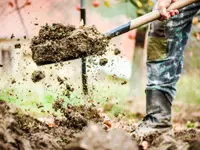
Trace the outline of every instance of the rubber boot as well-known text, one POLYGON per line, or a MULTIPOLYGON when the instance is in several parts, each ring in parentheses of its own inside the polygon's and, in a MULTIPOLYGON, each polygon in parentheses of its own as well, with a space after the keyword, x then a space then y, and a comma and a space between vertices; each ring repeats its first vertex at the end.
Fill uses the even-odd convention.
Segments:
POLYGON ((142 121, 138 126, 135 131, 133 131, 132 135, 134 139, 138 140, 142 141, 140 140, 152 141, 152 139, 154 139, 164 133, 168 133, 171 135, 173 135, 173 133, 171 121, 171 107, 172 97, 166 93, 162 91, 156 90, 146 90, 146 112, 147 114, 142 121))

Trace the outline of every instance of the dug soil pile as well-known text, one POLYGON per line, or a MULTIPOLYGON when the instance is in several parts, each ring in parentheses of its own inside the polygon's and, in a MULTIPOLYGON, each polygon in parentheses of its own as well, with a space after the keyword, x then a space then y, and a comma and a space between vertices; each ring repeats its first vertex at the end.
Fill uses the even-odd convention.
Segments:
POLYGON ((39 35, 33 38, 30 47, 32 51, 32 57, 36 64, 38 65, 42 65, 59 62, 88 56, 95 55, 103 55, 106 51, 106 47, 108 46, 109 40, 94 27, 96 26, 82 26, 78 28, 74 26, 70 25, 65 26, 61 24, 55 24, 51 25, 48 25, 42 26, 39 32, 39 35))
MULTIPOLYGON (((19 109, 14 106, 7 103, 3 101, 0 101, 0 150, 67 150, 134 150, 143 149, 143 147, 139 146, 138 143, 131 138, 128 133, 121 129, 109 128, 105 128, 105 124, 103 124, 103 119, 101 114, 94 107, 82 105, 82 106, 63 105, 64 100, 59 100, 54 103, 53 109, 61 111, 62 116, 58 117, 54 116, 54 122, 50 123, 45 123, 38 120, 28 115, 26 115, 19 109)), ((164 141, 159 138, 154 140, 148 148, 148 150, 200 150, 200 141, 198 141, 200 137, 199 130, 195 129, 189 129, 187 130, 183 130, 175 133, 175 139, 169 142, 164 141)), ((128 124, 123 124, 123 128, 128 128, 128 124)))
POLYGON ((64 108, 57 104, 55 107, 58 109, 60 109, 63 114, 63 118, 54 118, 54 123, 50 124, 47 124, 36 119, 30 116, 21 113, 20 109, 14 107, 10 105, 3 101, 0 101, 0 150, 53 150, 57 149, 58 150, 64 150, 69 143, 75 140, 76 134, 82 132, 83 128, 87 126, 90 121, 97 124, 102 122, 102 119, 96 110, 90 107, 82 106, 76 106, 76 107, 69 105, 64 108))

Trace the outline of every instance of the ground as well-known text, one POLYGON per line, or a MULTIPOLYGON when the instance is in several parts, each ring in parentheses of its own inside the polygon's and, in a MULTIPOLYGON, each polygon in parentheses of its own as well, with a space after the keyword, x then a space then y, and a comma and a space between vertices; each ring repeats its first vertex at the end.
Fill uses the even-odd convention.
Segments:
MULTIPOLYGON (((135 128, 144 115, 139 112, 133 113, 127 110, 117 114, 113 117, 108 117, 108 112, 112 109, 113 105, 108 103, 106 106, 101 109, 97 107, 94 101, 90 102, 87 106, 85 105, 74 106, 69 104, 65 104, 63 99, 57 99, 51 108, 55 111, 52 113, 48 112, 42 117, 33 117, 26 114, 26 112, 12 104, 10 104, 4 101, 0 101, 0 115, 1 119, 0 126, 0 149, 5 150, 25 149, 36 150, 50 149, 69 150, 75 150, 79 149, 86 150, 111 150, 124 149, 128 150, 135 149, 143 149, 139 144, 139 142, 131 138, 130 134, 135 128)), ((148 141, 147 144, 149 150, 171 150, 175 149, 182 150, 198 150, 200 143, 199 139, 200 137, 200 116, 199 118, 200 107, 195 106, 181 105, 174 105, 174 110, 179 109, 184 111, 174 111, 173 119, 175 135, 174 140, 167 142, 161 138, 152 139, 152 141, 148 141)), ((42 109, 43 106, 38 105, 38 109, 42 109)), ((131 104, 134 108, 138 104, 131 104)))
MULTIPOLYGON (((179 101, 173 102, 173 128, 175 134, 173 138, 169 139, 162 135, 158 137, 152 137, 147 141, 138 141, 131 136, 131 134, 145 115, 144 95, 144 85, 140 85, 141 89, 137 90, 136 96, 126 98, 128 92, 130 88, 129 81, 116 77, 116 75, 109 76, 97 77, 98 72, 92 72, 89 77, 89 95, 83 95, 80 86, 81 80, 68 78, 65 76, 55 76, 50 70, 57 67, 64 68, 64 63, 57 63, 48 67, 44 72, 41 68, 36 71, 30 68, 31 71, 23 76, 23 80, 18 80, 16 76, 13 76, 6 81, 7 88, 3 88, 0 92, 0 149, 5 150, 62 150, 130 150, 134 149, 145 150, 196 150, 200 149, 200 110, 198 93, 199 81, 199 76, 188 77, 181 80, 189 82, 180 82, 179 88, 181 92, 177 94, 179 101), (50 91, 49 87, 56 87, 54 91, 50 91), (191 103, 190 98, 194 101, 191 103)), ((40 64, 40 61, 45 64, 51 61, 54 57, 58 58, 54 62, 67 59, 59 56, 67 56, 69 49, 63 48, 66 55, 58 54, 55 48, 47 48, 49 37, 50 35, 52 44, 61 44, 62 48, 62 42, 68 40, 67 45, 72 46, 70 50, 77 50, 76 44, 70 44, 68 37, 63 39, 62 34, 56 35, 64 30, 76 30, 72 27, 66 28, 61 25, 56 24, 51 27, 47 26, 42 28, 40 39, 34 38, 32 42, 32 53, 36 52, 33 57, 36 63, 40 64), (44 44, 39 46, 40 50, 46 50, 40 55, 37 51, 37 44, 44 44), (45 43, 44 39, 48 41, 45 43)), ((81 44, 88 46, 87 40, 94 42, 93 36, 88 40, 84 39, 89 35, 80 28, 77 32, 71 33, 76 43, 79 38, 87 42, 81 42, 77 45, 81 47, 79 52, 83 54, 81 44), (77 36, 79 32, 81 29, 81 36, 77 36)), ((109 59, 104 58, 98 63, 92 62, 92 65, 105 65, 109 59)), ((2 75, 1 83, 5 82, 2 75)), ((94 28, 88 28, 89 30, 93 32, 94 28)), ((114 51, 114 55, 120 53, 114 51)), ((91 42, 88 47, 92 47, 91 42)), ((137 81, 133 82, 137 85, 137 81)))

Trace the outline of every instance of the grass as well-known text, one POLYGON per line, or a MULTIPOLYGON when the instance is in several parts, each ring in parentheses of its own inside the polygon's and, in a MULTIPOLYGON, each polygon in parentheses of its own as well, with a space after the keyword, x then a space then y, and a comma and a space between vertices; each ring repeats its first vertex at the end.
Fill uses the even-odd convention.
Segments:
POLYGON ((190 74, 186 74, 182 75, 179 82, 178 81, 177 90, 177 96, 176 98, 179 102, 180 101, 192 104, 200 104, 200 73, 196 73, 194 71, 191 75, 191 72, 190 74))
MULTIPOLYGON (((65 100, 65 104, 69 103, 70 104, 74 105, 78 105, 86 103, 86 101, 88 101, 92 100, 101 105, 105 103, 109 100, 109 101, 112 100, 112 102, 117 103, 119 102, 125 97, 128 90, 128 85, 121 85, 121 80, 117 81, 113 81, 109 79, 107 79, 103 82, 96 82, 93 84, 94 88, 91 93, 90 91, 88 97, 84 97, 80 88, 71 93, 69 97, 62 95, 63 91, 58 91, 57 93, 46 90, 43 94, 39 93, 35 91, 30 91, 27 89, 10 88, 4 89, 0 91, 0 100, 4 100, 10 103, 14 103, 24 111, 28 111, 31 115, 37 116, 46 115, 46 113, 44 112, 50 111, 48 112, 53 112, 52 107, 52 105, 56 99, 60 99, 61 98, 65 100), (41 105, 44 107, 38 108, 38 107, 37 105, 41 105)), ((89 89, 93 89, 91 86, 89 89)))

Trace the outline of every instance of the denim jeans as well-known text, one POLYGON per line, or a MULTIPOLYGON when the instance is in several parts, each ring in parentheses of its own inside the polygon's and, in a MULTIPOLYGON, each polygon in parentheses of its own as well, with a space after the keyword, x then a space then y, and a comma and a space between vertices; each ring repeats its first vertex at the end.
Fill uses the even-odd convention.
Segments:
POLYGON ((193 17, 197 12, 200 8, 200 1, 190 5, 179 10, 179 14, 173 17, 168 20, 162 21, 155 21, 150 24, 149 29, 148 35, 147 54, 147 61, 146 63, 147 67, 148 81, 146 89, 149 90, 160 90, 165 92, 169 94, 173 98, 176 94, 176 84, 180 77, 183 67, 184 49, 190 35, 193 17))

